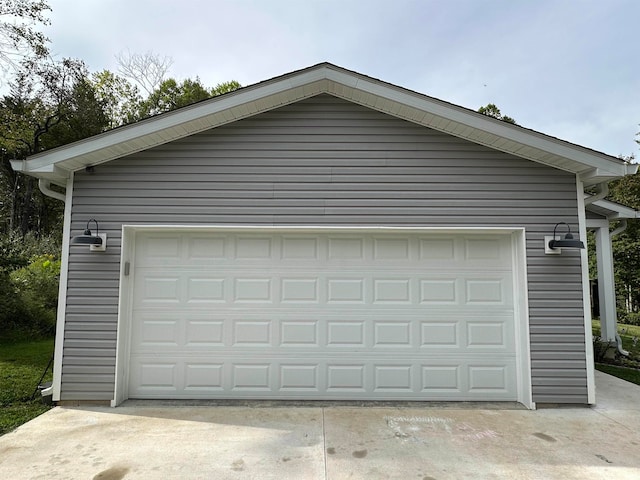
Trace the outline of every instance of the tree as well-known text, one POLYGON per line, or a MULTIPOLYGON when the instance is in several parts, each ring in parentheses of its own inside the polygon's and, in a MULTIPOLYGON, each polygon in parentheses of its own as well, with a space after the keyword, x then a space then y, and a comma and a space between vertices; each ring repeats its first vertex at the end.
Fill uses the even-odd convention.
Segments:
POLYGON ((108 120, 101 103, 97 97, 91 83, 86 78, 88 73, 83 63, 77 60, 68 59, 58 62, 47 59, 29 59, 22 62, 20 69, 11 85, 11 92, 0 100, 0 148, 2 152, 2 163, 0 167, 0 190, 2 220, 7 232, 17 231, 23 236, 31 231, 40 235, 56 229, 60 222, 62 204, 42 195, 36 187, 36 181, 33 177, 17 174, 10 166, 10 159, 23 159, 30 155, 99 133, 108 126, 108 120))
MULTIPOLYGON (((632 219, 627 221, 627 226, 626 230, 612 239, 612 247, 614 257, 617 305, 621 322, 640 323, 640 273, 640 220, 632 219)), ((608 198, 613 201, 630 207, 636 210, 640 210, 640 173, 626 176, 609 184, 610 191, 608 198)), ((629 161, 634 159, 629 157, 629 161)))
POLYGON ((213 87, 210 92, 212 97, 220 95, 234 91, 241 88, 241 84, 234 80, 226 82, 220 83, 213 87))
POLYGON ((221 83, 210 89, 206 88, 197 76, 195 79, 188 78, 180 82, 174 78, 165 78, 174 60, 170 57, 158 55, 150 51, 140 54, 128 51, 119 53, 117 57, 120 76, 104 71, 94 77, 94 82, 103 99, 107 100, 111 115, 117 125, 136 121, 198 102, 240 88, 240 84, 235 80, 221 83), (139 87, 147 97, 141 97, 139 87))
POLYGON ((142 101, 139 106, 138 115, 139 119, 173 110, 182 107, 240 88, 240 84, 236 81, 231 81, 219 84, 215 87, 209 89, 205 88, 198 77, 194 79, 187 79, 179 83, 173 77, 163 81, 158 88, 151 93, 148 98, 142 101))
POLYGON ((0 5, 0 67, 5 73, 12 68, 17 68, 24 59, 45 57, 48 53, 47 43, 48 39, 40 32, 35 29, 36 24, 47 25, 51 23, 45 15, 51 9, 45 0, 1 0, 0 5))
POLYGON ((103 104, 105 113, 109 119, 109 128, 114 128, 137 119, 137 112, 142 99, 139 93, 138 87, 130 82, 126 78, 117 75, 107 70, 91 74, 91 81, 96 94, 97 99, 103 104))
POLYGON ((120 52, 116 57, 121 75, 139 85, 148 95, 152 95, 154 91, 158 89, 164 80, 169 69, 173 63, 173 58, 166 56, 163 57, 150 51, 142 54, 128 52, 120 52))
POLYGON ((485 106, 479 108, 478 111, 480 113, 503 121, 512 124, 517 125, 516 121, 512 118, 505 115, 502 115, 500 109, 494 104, 490 103, 485 106))

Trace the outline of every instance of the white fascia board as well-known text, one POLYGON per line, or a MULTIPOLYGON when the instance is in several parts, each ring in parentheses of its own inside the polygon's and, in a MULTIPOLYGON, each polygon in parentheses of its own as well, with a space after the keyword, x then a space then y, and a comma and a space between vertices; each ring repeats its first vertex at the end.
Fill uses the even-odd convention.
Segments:
MULTIPOLYGON (((578 162, 589 167, 601 169, 606 176, 616 178, 636 171, 638 166, 612 160, 609 156, 590 151, 578 146, 573 146, 561 140, 557 140, 542 134, 481 115, 451 104, 446 104, 436 99, 384 85, 365 79, 359 79, 354 87, 358 90, 421 110, 455 123, 460 124, 516 142, 524 146, 540 150, 578 162)), ((348 75, 342 72, 333 72, 329 79, 344 84, 348 75)), ((375 108, 374 104, 369 107, 375 108)))
POLYGON ((640 218, 640 211, 637 211, 629 207, 605 200, 599 200, 594 202, 593 201, 593 205, 600 208, 608 211, 607 218, 612 219, 631 219, 640 218))
MULTIPOLYGON (((158 132, 167 131, 185 124, 218 114, 225 111, 237 111, 248 104, 271 97, 273 102, 268 102, 262 111, 291 103, 327 90, 325 79, 321 71, 310 71, 288 79, 283 79, 270 84, 260 84, 254 88, 248 87, 234 95, 234 91, 225 96, 167 113, 126 126, 47 152, 33 156, 19 165, 22 171, 36 174, 64 161, 84 156, 100 150, 106 150, 121 144, 157 134, 158 132), (305 92, 284 101, 281 94, 302 87, 307 87, 316 82, 315 88, 307 88, 305 92)), ((173 140, 210 128, 218 126, 221 122, 212 122, 204 127, 174 135, 173 140)), ((157 140, 147 143, 143 142, 129 152, 121 152, 118 157, 157 145, 157 140)), ((231 122, 260 112, 259 110, 246 108, 244 114, 234 115, 226 121, 231 122)))

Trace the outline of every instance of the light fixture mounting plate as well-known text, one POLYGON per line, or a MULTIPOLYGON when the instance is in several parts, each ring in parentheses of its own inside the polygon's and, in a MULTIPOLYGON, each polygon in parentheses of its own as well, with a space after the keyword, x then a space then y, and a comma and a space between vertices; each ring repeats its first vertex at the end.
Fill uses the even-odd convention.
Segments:
POLYGON ((545 236, 544 238, 545 254, 552 255, 559 255, 563 252, 561 248, 553 248, 553 249, 549 247, 549 242, 552 240, 560 240, 562 236, 556 235, 554 239, 554 236, 545 236))
POLYGON ((100 234, 96 235, 102 239, 102 244, 100 245, 90 245, 90 251, 102 252, 106 251, 107 239, 107 234, 105 233, 98 233, 100 234))

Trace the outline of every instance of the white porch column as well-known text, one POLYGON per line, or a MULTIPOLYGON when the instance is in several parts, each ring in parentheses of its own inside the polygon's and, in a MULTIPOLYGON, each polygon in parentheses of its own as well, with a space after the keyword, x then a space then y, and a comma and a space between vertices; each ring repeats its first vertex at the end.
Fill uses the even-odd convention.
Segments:
POLYGON ((601 328, 601 336, 603 341, 615 341, 616 329, 616 300, 612 250, 608 224, 607 222, 606 226, 601 226, 595 229, 598 287, 601 328))

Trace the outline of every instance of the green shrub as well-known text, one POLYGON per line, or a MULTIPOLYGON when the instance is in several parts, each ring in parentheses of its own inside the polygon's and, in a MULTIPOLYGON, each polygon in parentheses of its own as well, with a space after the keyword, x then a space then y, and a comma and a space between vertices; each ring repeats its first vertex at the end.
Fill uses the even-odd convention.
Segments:
POLYGON ((56 237, 50 236, 42 236, 38 237, 31 233, 24 236, 14 233, 7 233, 0 236, 0 270, 9 272, 21 268, 25 267, 36 257, 40 255, 48 255, 59 256, 61 249, 60 241, 56 237))
POLYGON ((640 326, 640 312, 630 312, 618 311, 618 323, 623 324, 640 326))
POLYGON ((17 306, 14 313, 17 317, 12 322, 14 328, 32 336, 50 335, 54 333, 56 316, 60 267, 60 261, 50 254, 35 256, 27 266, 16 270, 9 274, 11 285, 15 293, 15 299, 17 306))
POLYGON ((0 332, 9 332, 15 330, 17 326, 17 319, 21 317, 22 312, 20 310, 19 303, 16 297, 16 292, 13 284, 7 271, 0 270, 0 332))

